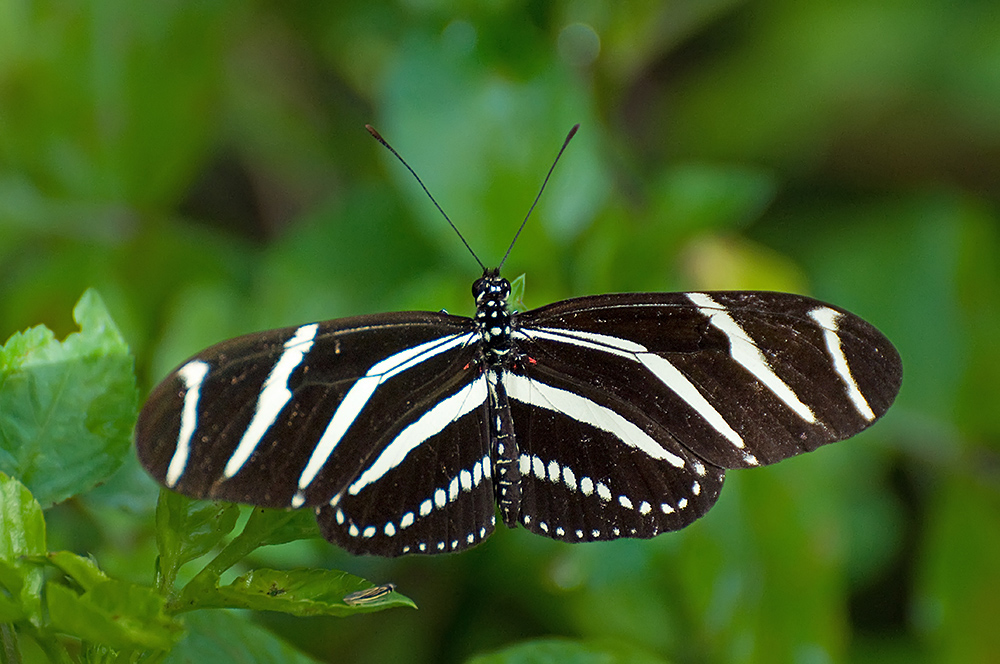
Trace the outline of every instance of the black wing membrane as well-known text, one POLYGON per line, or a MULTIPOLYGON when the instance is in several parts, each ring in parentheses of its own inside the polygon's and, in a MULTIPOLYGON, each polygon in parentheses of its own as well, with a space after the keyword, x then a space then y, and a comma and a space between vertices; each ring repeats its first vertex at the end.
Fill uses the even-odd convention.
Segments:
POLYGON ((517 344, 529 367, 542 366, 597 402, 622 412, 638 408, 652 423, 642 424, 652 435, 678 442, 697 457, 723 468, 747 467, 771 463, 854 435, 872 424, 888 409, 900 388, 902 369, 899 355, 889 341, 869 323, 843 310, 807 297, 772 292, 717 292, 608 295, 567 300, 516 316, 517 344))
MULTIPOLYGON (((248 335, 217 344, 185 362, 154 390, 140 414, 135 433, 139 459, 156 480, 187 495, 273 507, 318 506, 328 504, 380 458, 400 464, 406 455, 419 452, 428 458, 442 455, 444 467, 469 461, 434 450, 425 453, 413 427, 401 446, 400 434, 426 414, 431 405, 468 387, 477 378, 473 324, 469 319, 435 313, 403 312, 350 318, 248 335), (396 442, 390 455, 382 454, 396 442)), ((409 490, 433 495, 438 477, 431 472, 426 479, 414 473, 393 483, 408 483, 409 490)), ((351 515, 363 531, 375 515, 351 515)))

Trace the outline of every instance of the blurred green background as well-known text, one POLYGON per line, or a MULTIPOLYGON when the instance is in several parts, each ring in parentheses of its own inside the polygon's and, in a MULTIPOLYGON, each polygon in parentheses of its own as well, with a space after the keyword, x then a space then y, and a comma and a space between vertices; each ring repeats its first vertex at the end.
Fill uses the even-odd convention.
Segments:
MULTIPOLYGON (((997 205, 1000 189, 1000 12, 994 0, 888 2, 497 0, 490 2, 242 2, 0 1, 0 338, 39 322, 67 334, 72 305, 89 285, 99 289, 133 349, 143 395, 177 363, 205 346, 238 333, 354 314, 410 308, 472 313, 470 286, 479 268, 407 173, 363 129, 370 122, 408 159, 487 265, 499 261, 570 126, 582 124, 505 268, 508 277, 527 274, 527 307, 571 296, 612 291, 753 288, 798 291, 837 303, 872 321, 897 345, 904 362, 904 386, 895 406, 874 429, 852 440, 764 469, 732 472, 715 510, 685 531, 653 539, 572 546, 501 528, 484 546, 460 555, 396 560, 354 558, 319 540, 272 548, 257 563, 338 568, 398 587, 421 607, 343 619, 252 618, 322 661, 456 662, 531 638, 556 636, 616 643, 672 662, 986 662, 1000 653, 1000 279, 997 205)), ((132 461, 100 490, 49 510, 50 546, 93 554, 110 574, 148 583, 152 574, 154 485, 132 461)))

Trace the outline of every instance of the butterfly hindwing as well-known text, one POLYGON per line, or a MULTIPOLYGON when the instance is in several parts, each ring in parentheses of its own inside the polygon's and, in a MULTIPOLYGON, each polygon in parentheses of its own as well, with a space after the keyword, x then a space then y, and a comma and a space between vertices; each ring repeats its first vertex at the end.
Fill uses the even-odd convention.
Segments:
MULTIPOLYGON (((486 424, 488 414, 483 377, 479 377, 434 399, 435 406, 423 415, 425 422, 438 421, 431 429, 436 432, 405 455, 405 462, 391 467, 380 458, 375 458, 358 478, 319 510, 318 520, 324 537, 351 552, 393 556, 409 553, 434 553, 458 551, 478 544, 493 532, 496 523, 491 461, 486 424)), ((414 441, 391 442, 382 453, 393 460, 399 458, 393 447, 409 447, 414 441)), ((403 428, 395 439, 404 439, 412 429, 403 428)), ((418 422, 408 425, 415 429, 428 428, 418 422)))
POLYGON ((525 375, 508 375, 508 391, 519 444, 521 492, 520 523, 533 532, 566 541, 589 541, 630 537, 649 538, 666 531, 680 529, 704 514, 714 504, 722 485, 725 470, 699 459, 677 443, 651 419, 634 408, 614 408, 591 399, 593 390, 579 390, 579 385, 529 367, 525 375))

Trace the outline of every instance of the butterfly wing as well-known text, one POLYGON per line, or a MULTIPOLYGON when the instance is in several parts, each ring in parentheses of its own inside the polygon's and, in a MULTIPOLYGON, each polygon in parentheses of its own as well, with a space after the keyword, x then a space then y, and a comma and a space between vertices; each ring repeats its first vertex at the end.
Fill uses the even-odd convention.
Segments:
POLYGON ((601 295, 564 301, 516 316, 514 338, 519 356, 512 364, 508 387, 522 459, 522 523, 536 532, 565 539, 608 539, 623 535, 647 537, 686 525, 709 510, 718 495, 726 469, 767 464, 852 436, 873 423, 891 405, 901 381, 901 363, 895 349, 875 328, 848 312, 805 297, 779 293, 731 292, 723 293, 601 295), (583 496, 583 507, 569 500, 569 493, 583 496))
POLYGON ((385 555, 459 550, 482 540, 494 529, 494 508, 488 436, 484 430, 488 408, 472 320, 443 314, 409 312, 343 319, 253 334, 222 342, 186 361, 152 392, 138 419, 136 441, 140 461, 158 481, 187 495, 274 507, 316 506, 323 535, 351 552, 385 555))

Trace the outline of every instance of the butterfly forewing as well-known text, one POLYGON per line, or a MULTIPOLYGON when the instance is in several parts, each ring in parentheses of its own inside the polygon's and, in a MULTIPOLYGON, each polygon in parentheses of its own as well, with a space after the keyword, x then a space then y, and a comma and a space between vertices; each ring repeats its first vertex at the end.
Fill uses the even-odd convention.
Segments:
POLYGON ((632 294, 588 297, 565 301, 517 316, 515 338, 527 361, 578 384, 577 392, 620 412, 638 407, 659 428, 650 435, 675 441, 701 459, 721 467, 743 467, 769 463, 854 435, 886 411, 898 390, 901 377, 899 358, 892 346, 876 329, 851 314, 806 297, 777 293, 739 292, 721 293, 632 294))
POLYGON ((442 314, 406 312, 373 317, 358 317, 248 335, 215 345, 181 365, 151 394, 136 426, 136 441, 141 463, 163 484, 192 496, 246 502, 271 508, 324 504, 346 485, 392 441, 399 428, 423 413, 421 397, 432 398, 449 385, 463 380, 463 370, 475 356, 471 320, 442 314))

